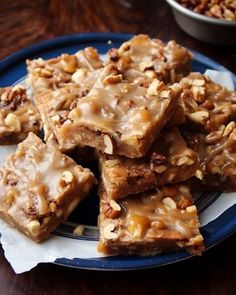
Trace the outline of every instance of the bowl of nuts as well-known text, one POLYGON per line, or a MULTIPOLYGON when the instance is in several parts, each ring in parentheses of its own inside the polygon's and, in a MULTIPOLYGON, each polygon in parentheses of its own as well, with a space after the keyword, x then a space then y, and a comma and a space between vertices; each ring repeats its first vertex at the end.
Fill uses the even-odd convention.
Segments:
POLYGON ((181 28, 187 33, 193 37, 201 41, 213 44, 221 45, 234 46, 236 45, 236 0, 166 0, 171 7, 176 21, 181 28))

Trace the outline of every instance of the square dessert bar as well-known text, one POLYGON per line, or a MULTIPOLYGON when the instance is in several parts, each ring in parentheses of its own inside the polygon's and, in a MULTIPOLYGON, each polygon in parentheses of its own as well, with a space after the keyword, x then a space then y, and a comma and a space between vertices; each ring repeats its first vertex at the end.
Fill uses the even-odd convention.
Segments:
POLYGON ((108 59, 108 62, 115 64, 124 76, 124 77, 130 81, 134 81, 136 79, 151 79, 156 78, 166 83, 179 81, 182 77, 190 73, 192 61, 192 54, 185 48, 181 46, 174 41, 170 41, 165 45, 161 40, 155 39, 151 39, 146 35, 137 35, 128 41, 122 44, 120 48, 118 49, 113 48, 109 50, 107 55, 108 59))
POLYGON ((210 133, 206 135, 201 134, 185 133, 185 138, 189 146, 195 150, 198 153, 201 166, 203 173, 203 180, 202 178, 203 188, 212 191, 235 191, 236 187, 236 165, 235 167, 236 159, 236 124, 232 121, 226 125, 222 125, 219 129, 210 133))
POLYGON ((148 153, 143 158, 133 159, 122 156, 114 156, 99 152, 98 156, 103 184, 108 196, 112 199, 119 199, 131 194, 134 194, 145 191, 151 188, 169 183, 173 183, 183 181, 195 175, 201 174, 199 169, 200 167, 197 154, 187 146, 184 140, 180 134, 177 128, 172 128, 163 131, 156 141, 152 145, 148 153))
POLYGON ((204 249, 203 238, 199 231, 199 222, 197 214, 197 209, 193 202, 188 186, 181 184, 176 185, 167 186, 141 194, 131 196, 123 199, 118 202, 109 199, 105 191, 101 191, 100 214, 99 220, 100 234, 100 241, 98 251, 108 254, 136 254, 144 256, 147 255, 154 255, 161 252, 184 249, 191 253, 200 255, 204 249))
POLYGON ((87 89, 83 87, 84 85, 93 84, 94 79, 97 77, 96 70, 102 68, 103 64, 99 57, 97 50, 91 47, 88 47, 83 50, 81 50, 74 54, 69 55, 65 53, 55 58, 44 60, 41 58, 26 61, 27 65, 28 75, 28 81, 32 88, 35 93, 50 89, 53 90, 64 87, 67 83, 76 83, 81 85, 81 92, 86 92, 87 89))
POLYGON ((38 133, 41 127, 40 117, 36 109, 30 100, 27 96, 25 88, 20 85, 13 86, 15 87, 10 87, 0 88, 0 144, 15 144, 25 139, 29 132, 33 132, 38 133))
POLYGON ((49 236, 50 232, 54 230, 72 211, 86 195, 91 187, 96 181, 89 169, 85 169, 78 165, 70 158, 62 154, 57 150, 46 145, 33 133, 29 133, 28 137, 23 142, 19 144, 17 151, 13 154, 9 155, 0 171, 0 217, 12 226, 17 228, 21 232, 36 242, 40 242, 49 236))
POLYGON ((180 82, 183 88, 183 91, 180 98, 180 103, 185 112, 186 118, 186 122, 185 126, 193 129, 202 133, 208 133, 219 128, 220 125, 229 123, 232 120, 236 120, 236 91, 231 91, 224 87, 211 81, 209 77, 206 76, 199 73, 191 73, 190 75, 182 79, 180 82))
POLYGON ((155 78, 149 85, 144 86, 136 82, 130 83, 125 80, 115 66, 107 66, 94 86, 89 95, 80 99, 77 104, 77 107, 72 110, 68 116, 69 120, 65 121, 61 128, 62 137, 66 138, 76 145, 81 144, 90 146, 109 154, 120 154, 128 157, 135 158, 144 156, 154 140, 155 140, 171 116, 176 104, 181 91, 181 87, 177 83, 169 87, 155 78))

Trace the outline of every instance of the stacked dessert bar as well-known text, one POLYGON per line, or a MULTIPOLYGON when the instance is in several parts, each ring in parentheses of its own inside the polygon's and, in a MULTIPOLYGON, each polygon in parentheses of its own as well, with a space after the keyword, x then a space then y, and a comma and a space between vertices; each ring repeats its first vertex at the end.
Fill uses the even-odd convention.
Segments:
POLYGON ((105 62, 101 61, 96 49, 90 47, 71 55, 66 54, 47 60, 39 59, 27 61, 28 81, 33 93, 34 106, 27 97, 25 89, 19 86, 1 89, 0 138, 2 145, 11 138, 13 143, 21 141, 29 134, 27 138, 20 144, 15 154, 9 156, 0 171, 0 216, 6 221, 34 240, 41 241, 46 238, 55 227, 66 218, 85 196, 96 181, 92 172, 79 166, 67 153, 76 151, 76 158, 86 162, 91 156, 91 148, 100 168, 98 192, 100 199, 100 214, 98 220, 100 234, 99 251, 110 254, 139 255, 153 255, 163 251, 185 249, 191 253, 200 255, 204 249, 203 238, 199 230, 200 225, 192 193, 192 184, 197 182, 203 190, 235 190, 235 154, 234 147, 236 143, 236 93, 214 83, 207 77, 198 73, 191 73, 192 54, 172 40, 166 44, 156 39, 151 39, 145 35, 137 35, 117 48, 112 48, 107 53, 105 62), (34 134, 39 132, 41 125, 44 132, 44 143, 34 134))

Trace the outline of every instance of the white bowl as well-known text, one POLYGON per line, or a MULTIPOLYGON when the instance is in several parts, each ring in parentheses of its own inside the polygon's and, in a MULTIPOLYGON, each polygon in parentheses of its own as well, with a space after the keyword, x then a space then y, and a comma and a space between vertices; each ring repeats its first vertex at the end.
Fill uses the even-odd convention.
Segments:
POLYGON ((171 7, 176 21, 181 28, 187 33, 197 39, 201 41, 214 44, 221 45, 236 46, 236 21, 228 21, 206 16, 198 13, 196 13, 191 10, 186 8, 174 0, 166 0, 171 7))

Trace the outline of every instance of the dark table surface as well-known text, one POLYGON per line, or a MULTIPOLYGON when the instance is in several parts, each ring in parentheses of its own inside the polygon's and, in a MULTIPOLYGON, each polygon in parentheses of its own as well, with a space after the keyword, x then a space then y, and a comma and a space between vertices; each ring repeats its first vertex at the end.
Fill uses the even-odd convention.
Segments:
MULTIPOLYGON (((125 33, 146 33, 153 37, 157 37, 165 40, 174 39, 183 45, 196 50, 211 57, 231 70, 236 73, 236 48, 226 48, 205 44, 195 40, 184 33, 176 24, 169 8, 163 0, 150 1, 114 0, 33 0, 0 0, 0 38, 1 42, 0 59, 18 50, 35 43, 61 35, 83 32, 107 31, 125 33)), ((0 295, 13 294, 35 294, 118 294, 143 294, 236 294, 236 234, 229 238, 205 253, 202 257, 197 257, 181 263, 150 270, 130 272, 100 272, 71 269, 50 264, 42 264, 25 274, 15 275, 9 264, 4 257, 3 251, 0 245, 0 295)))

